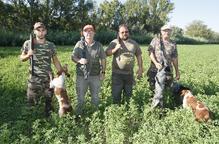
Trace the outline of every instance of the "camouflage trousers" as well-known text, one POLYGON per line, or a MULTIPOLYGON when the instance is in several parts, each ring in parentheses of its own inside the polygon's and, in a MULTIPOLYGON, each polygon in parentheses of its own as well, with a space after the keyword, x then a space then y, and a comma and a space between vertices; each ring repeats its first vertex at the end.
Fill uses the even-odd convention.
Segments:
POLYGON ((28 102, 30 105, 31 106, 38 104, 39 100, 41 96, 45 97, 45 112, 48 113, 52 108, 51 103, 52 103, 53 89, 51 89, 49 88, 50 80, 48 76, 48 78, 36 76, 32 76, 30 75, 28 80, 27 97, 28 102))

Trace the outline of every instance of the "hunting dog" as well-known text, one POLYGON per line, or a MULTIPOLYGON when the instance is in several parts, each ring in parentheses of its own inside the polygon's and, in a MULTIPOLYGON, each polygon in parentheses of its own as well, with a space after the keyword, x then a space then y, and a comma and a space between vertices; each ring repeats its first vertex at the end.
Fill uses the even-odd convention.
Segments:
POLYGON ((195 117, 195 120, 199 122, 207 122, 210 118, 210 112, 208 108, 202 102, 198 101, 196 97, 192 94, 192 92, 189 88, 182 86, 180 86, 179 89, 179 95, 183 97, 183 108, 191 108, 193 113, 195 117))
POLYGON ((57 73, 57 78, 56 76, 53 80, 52 77, 51 73, 50 75, 50 88, 54 88, 54 92, 56 96, 57 100, 58 98, 59 108, 59 112, 58 112, 60 117, 61 117, 65 114, 71 111, 72 111, 72 107, 70 103, 70 100, 69 100, 65 86, 65 76, 70 76, 68 72, 67 65, 65 65, 64 67, 63 65, 63 70, 57 73))

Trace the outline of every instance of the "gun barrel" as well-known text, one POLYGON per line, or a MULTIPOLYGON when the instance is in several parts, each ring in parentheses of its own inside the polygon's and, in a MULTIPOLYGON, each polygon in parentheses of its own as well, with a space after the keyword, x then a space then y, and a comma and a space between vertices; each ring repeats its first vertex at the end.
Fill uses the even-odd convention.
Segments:
MULTIPOLYGON (((30 60, 31 66, 31 74, 33 77, 34 73, 34 62, 33 55, 32 55, 30 60)), ((33 50, 34 50, 33 36, 31 32, 30 37, 30 49, 33 50)))

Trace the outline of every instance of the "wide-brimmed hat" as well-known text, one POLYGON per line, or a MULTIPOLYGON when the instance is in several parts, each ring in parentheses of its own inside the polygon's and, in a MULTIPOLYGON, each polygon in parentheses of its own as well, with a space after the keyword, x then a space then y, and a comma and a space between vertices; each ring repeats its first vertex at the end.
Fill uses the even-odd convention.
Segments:
POLYGON ((44 24, 41 22, 36 22, 34 25, 34 29, 41 28, 39 27, 43 28, 46 28, 44 24))
POLYGON ((165 25, 161 27, 162 32, 164 30, 172 30, 172 27, 169 25, 165 25))

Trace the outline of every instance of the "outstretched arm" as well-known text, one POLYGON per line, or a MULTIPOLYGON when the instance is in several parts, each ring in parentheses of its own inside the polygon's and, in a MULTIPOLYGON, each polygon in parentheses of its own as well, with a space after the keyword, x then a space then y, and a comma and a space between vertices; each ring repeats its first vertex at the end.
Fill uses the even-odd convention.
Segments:
POLYGON ((104 80, 105 76, 106 64, 106 59, 101 59, 101 61, 100 61, 102 68, 101 66, 100 79, 103 80, 104 80))
POLYGON ((178 67, 178 58, 174 58, 172 62, 175 70, 176 78, 175 76, 176 80, 179 80, 180 79, 180 75, 178 67))
POLYGON ((59 60, 58 59, 58 58, 55 54, 52 58, 54 66, 55 66, 58 72, 62 71, 63 69, 59 60))
POLYGON ((141 78, 143 73, 143 64, 142 55, 141 54, 137 56, 138 69, 137 74, 137 78, 141 78))

